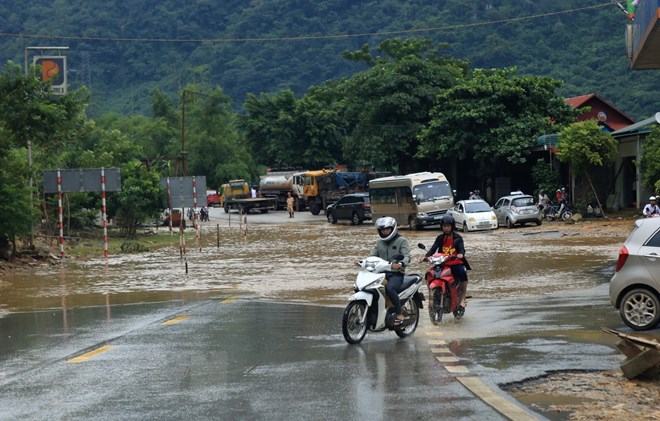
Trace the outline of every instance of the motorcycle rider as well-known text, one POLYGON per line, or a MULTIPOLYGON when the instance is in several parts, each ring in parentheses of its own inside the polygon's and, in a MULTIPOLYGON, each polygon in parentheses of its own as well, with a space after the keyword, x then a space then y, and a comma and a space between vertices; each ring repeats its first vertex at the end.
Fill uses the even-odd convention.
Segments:
POLYGON ((660 208, 657 204, 656 197, 652 195, 649 199, 649 203, 644 207, 643 211, 643 215, 644 217, 648 217, 659 216, 660 214, 660 208))
POLYGON ((442 234, 437 236, 432 246, 424 257, 427 258, 438 252, 456 256, 458 260, 453 264, 450 263, 450 267, 453 277, 460 282, 459 286, 461 295, 461 302, 457 311, 464 312, 466 304, 467 278, 467 270, 471 270, 470 266, 465 257, 465 251, 464 242, 462 236, 456 232, 455 221, 452 215, 443 215, 441 219, 441 224, 442 234))
POLYGON ((410 249, 408 240, 397 233, 397 223, 394 218, 386 216, 378 219, 375 224, 379 237, 375 246, 370 255, 392 262, 394 255, 400 254, 404 256, 403 261, 391 264, 392 271, 385 272, 387 281, 386 290, 388 296, 394 305, 396 313, 396 322, 399 323, 404 320, 402 309, 398 294, 403 282, 405 272, 405 268, 410 262, 410 249))

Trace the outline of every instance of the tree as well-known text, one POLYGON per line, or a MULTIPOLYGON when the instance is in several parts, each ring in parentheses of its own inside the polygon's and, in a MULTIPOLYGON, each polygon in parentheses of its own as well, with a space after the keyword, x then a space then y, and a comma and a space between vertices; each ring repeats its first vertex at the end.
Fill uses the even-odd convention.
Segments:
POLYGON ((359 60, 371 65, 370 69, 354 75, 343 83, 344 98, 342 103, 345 119, 350 125, 350 134, 344 146, 344 154, 361 157, 363 165, 373 165, 380 168, 406 172, 414 169, 413 159, 418 148, 418 138, 429 121, 429 112, 436 104, 436 98, 441 92, 461 82, 467 73, 467 62, 441 56, 442 51, 447 47, 443 44, 434 45, 433 41, 422 39, 407 40, 395 39, 383 42, 377 50, 386 54, 382 56, 371 55, 367 46, 354 53, 345 53, 345 57, 359 60))
POLYGON ((603 131, 596 120, 586 120, 588 121, 576 122, 563 129, 559 134, 558 150, 557 155, 558 159, 563 162, 569 163, 576 174, 584 174, 588 180, 600 208, 603 208, 601 204, 588 172, 592 168, 605 166, 613 162, 617 153, 617 142, 611 135, 603 131))
POLYGON ((643 147, 643 152, 640 164, 640 170, 644 186, 649 189, 655 192, 660 192, 660 126, 654 126, 650 135, 646 137, 643 147))
POLYGON ((127 235, 134 235, 138 226, 147 219, 156 218, 161 210, 163 193, 160 184, 160 177, 155 170, 149 170, 138 161, 134 160, 121 167, 122 186, 121 191, 111 194, 108 200, 108 217, 114 216, 123 233, 127 235))
POLYGON ((432 154, 443 157, 462 159, 469 157, 484 163, 483 171, 488 173, 504 162, 511 164, 525 163, 539 134, 554 132, 555 125, 562 125, 574 121, 577 114, 556 92, 561 82, 544 77, 518 76, 515 68, 488 70, 476 69, 469 79, 440 93, 437 99, 437 105, 432 109, 428 126, 421 134, 418 156, 432 154))

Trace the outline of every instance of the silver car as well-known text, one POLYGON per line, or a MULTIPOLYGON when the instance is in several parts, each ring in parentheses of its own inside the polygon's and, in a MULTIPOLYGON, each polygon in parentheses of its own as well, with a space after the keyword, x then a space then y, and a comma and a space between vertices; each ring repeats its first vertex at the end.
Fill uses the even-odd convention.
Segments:
POLYGON ((641 219, 635 222, 635 227, 624 243, 620 251, 615 273, 610 284, 610 297, 612 305, 619 310, 623 320, 632 330, 642 330, 653 329, 660 321, 660 217, 641 219))
POLYGON ((513 228, 517 224, 523 225, 529 222, 534 223, 537 225, 542 225, 542 215, 538 208, 535 204, 532 196, 521 194, 513 194, 515 195, 505 196, 499 199, 493 207, 493 211, 497 219, 498 225, 505 225, 509 228, 513 228))

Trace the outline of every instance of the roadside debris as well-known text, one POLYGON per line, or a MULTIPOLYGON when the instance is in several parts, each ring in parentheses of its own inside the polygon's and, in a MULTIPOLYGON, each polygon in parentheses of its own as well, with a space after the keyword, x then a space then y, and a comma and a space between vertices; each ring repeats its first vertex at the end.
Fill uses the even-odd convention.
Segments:
POLYGON ((622 333, 606 327, 602 327, 603 331, 620 337, 622 339, 616 344, 617 348, 628 358, 621 364, 621 368, 626 378, 631 379, 639 377, 648 378, 654 378, 660 374, 660 343, 655 336, 643 333, 622 333))

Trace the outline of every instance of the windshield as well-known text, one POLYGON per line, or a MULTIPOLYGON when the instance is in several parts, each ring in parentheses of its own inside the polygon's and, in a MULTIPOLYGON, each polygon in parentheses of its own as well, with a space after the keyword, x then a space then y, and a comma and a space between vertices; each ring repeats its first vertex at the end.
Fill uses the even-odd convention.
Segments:
POLYGON ((452 197, 453 195, 448 182, 444 181, 440 181, 434 182, 425 183, 418 185, 413 188, 413 193, 420 202, 429 201, 440 199, 447 199, 452 197))
POLYGON ((466 209, 466 213, 471 213, 490 212, 491 210, 490 206, 485 202, 477 202, 473 203, 466 203, 465 208, 466 209))
POLYGON ((520 198, 517 198, 512 200, 512 206, 519 207, 529 206, 533 206, 534 205, 533 198, 531 197, 524 197, 520 198))

